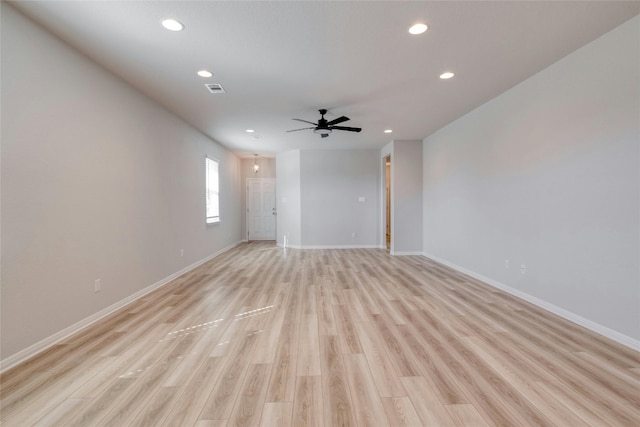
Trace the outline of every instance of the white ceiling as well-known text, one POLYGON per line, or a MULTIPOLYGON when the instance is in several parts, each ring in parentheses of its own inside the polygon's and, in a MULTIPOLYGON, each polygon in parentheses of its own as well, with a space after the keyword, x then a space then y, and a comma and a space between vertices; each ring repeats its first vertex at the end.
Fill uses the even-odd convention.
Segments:
POLYGON ((421 139, 639 13, 640 2, 550 1, 447 2, 359 1, 306 2, 176 1, 31 1, 11 3, 18 9, 204 133, 242 156, 247 153, 271 154, 292 149, 347 148, 379 148, 392 139, 421 139), (306 124, 290 120, 294 117, 317 122, 319 108, 328 108, 327 120, 345 115, 352 119, 340 125, 362 127, 362 133, 334 131, 330 137, 322 139, 311 131, 285 133, 306 124), (170 32, 161 27, 160 21, 171 16, 186 26, 183 32, 170 32), (409 25, 422 21, 429 25, 428 32, 414 37, 408 33, 409 25), (213 95, 206 90, 204 83, 221 83, 228 93, 213 95), (214 78, 204 79, 195 74, 200 68, 214 72, 214 78), (437 76, 449 69, 457 75, 446 82, 437 76), (253 136, 244 131, 249 128, 256 130, 253 136), (394 129, 391 135, 382 132, 387 128, 394 129))

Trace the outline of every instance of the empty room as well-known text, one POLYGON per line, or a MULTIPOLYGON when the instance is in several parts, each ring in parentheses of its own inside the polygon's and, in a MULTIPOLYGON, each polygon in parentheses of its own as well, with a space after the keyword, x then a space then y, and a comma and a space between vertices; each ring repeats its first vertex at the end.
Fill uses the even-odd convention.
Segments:
POLYGON ((1 1, 0 16, 0 424, 7 426, 622 426, 640 426, 640 1, 1 1))

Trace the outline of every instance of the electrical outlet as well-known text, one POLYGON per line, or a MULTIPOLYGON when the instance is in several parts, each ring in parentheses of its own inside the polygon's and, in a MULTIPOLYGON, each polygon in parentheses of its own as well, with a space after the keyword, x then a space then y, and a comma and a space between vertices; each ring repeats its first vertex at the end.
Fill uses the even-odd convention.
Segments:
POLYGON ((180 249, 180 256, 183 257, 184 255, 184 249, 180 249))
POLYGON ((510 264, 508 259, 506 259, 505 262, 505 269, 509 269, 510 268, 510 264))
POLYGON ((520 267, 520 271, 522 275, 525 275, 526 273, 526 266, 525 264, 521 264, 520 267))
POLYGON ((101 291, 101 278, 100 280, 99 278, 95 280, 94 285, 94 292, 97 293, 101 291))
POLYGON ((357 233, 355 232, 352 233, 352 238, 356 238, 357 237, 357 233))

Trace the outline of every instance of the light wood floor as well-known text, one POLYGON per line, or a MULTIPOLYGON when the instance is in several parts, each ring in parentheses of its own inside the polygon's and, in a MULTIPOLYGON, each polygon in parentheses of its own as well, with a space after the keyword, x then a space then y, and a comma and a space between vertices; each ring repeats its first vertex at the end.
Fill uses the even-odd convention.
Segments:
POLYGON ((640 354, 422 257, 391 257, 383 250, 285 250, 261 242, 238 246, 2 376, 2 425, 7 426, 53 425, 76 426, 225 426, 248 425, 281 426, 421 426, 551 425, 566 426, 640 426, 640 354))

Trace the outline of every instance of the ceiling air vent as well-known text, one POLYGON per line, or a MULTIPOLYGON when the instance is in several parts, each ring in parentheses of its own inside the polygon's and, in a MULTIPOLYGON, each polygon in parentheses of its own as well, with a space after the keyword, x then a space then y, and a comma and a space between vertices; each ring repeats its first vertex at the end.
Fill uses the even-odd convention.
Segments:
POLYGON ((206 88, 208 89, 210 93, 216 94, 221 93, 226 93, 223 87, 219 84, 212 83, 214 84, 205 84, 206 88))

